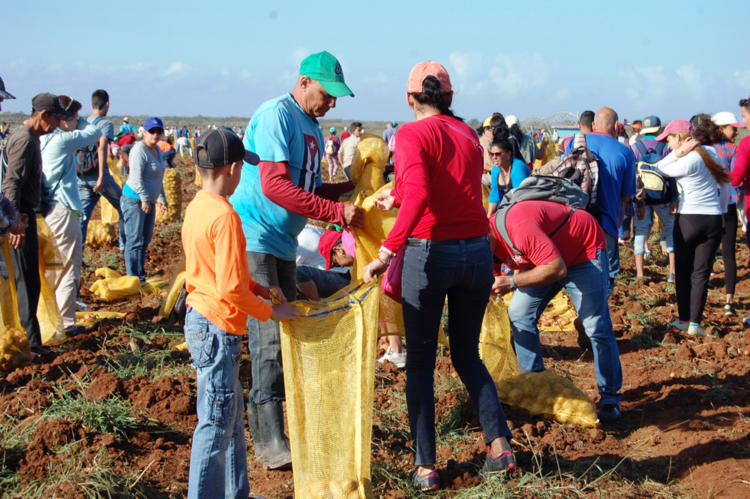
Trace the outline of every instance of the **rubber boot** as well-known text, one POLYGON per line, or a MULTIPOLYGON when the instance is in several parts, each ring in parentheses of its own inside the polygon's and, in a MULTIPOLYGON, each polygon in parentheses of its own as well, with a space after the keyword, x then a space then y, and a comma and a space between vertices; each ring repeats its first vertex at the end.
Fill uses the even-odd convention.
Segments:
POLYGON ((257 405, 258 417, 261 439, 264 443, 264 453, 261 459, 265 467, 272 470, 278 469, 287 468, 291 465, 291 455, 289 441, 284 432, 284 415, 281 401, 272 401, 263 404, 257 405))
POLYGON ((265 452, 265 444, 262 438, 259 427, 258 411, 257 406, 252 400, 248 400, 247 409, 248 419, 251 436, 253 440, 255 457, 256 457, 262 460, 265 452))

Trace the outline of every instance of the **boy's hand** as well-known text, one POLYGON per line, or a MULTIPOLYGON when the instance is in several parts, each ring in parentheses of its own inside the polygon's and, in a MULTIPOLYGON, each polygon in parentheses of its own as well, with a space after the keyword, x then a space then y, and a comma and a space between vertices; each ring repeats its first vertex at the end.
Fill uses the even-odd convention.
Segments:
POLYGON ((271 317, 272 320, 279 321, 294 320, 298 316, 299 312, 296 306, 285 303, 273 305, 273 311, 271 317))
POLYGON ((287 300, 285 296, 280 287, 276 286, 267 287, 260 284, 256 283, 253 293, 262 298, 269 300, 275 300, 280 303, 287 303, 287 300))

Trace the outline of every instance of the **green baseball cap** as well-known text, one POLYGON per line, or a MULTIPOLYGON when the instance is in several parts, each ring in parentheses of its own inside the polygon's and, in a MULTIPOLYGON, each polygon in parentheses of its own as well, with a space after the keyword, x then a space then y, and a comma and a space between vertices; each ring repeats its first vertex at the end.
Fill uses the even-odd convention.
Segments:
POLYGON ((348 95, 354 97, 353 93, 344 81, 344 76, 339 62, 333 55, 326 51, 322 51, 310 55, 301 62, 300 71, 300 75, 304 75, 319 82, 323 87, 331 96, 336 98, 348 95))

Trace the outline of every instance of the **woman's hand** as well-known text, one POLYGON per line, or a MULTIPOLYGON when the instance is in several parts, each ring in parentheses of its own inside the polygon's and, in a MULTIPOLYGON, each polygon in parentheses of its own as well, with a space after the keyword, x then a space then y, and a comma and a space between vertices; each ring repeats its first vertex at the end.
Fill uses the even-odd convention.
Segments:
POLYGON ((392 195, 392 189, 386 189, 379 194, 375 201, 375 206, 381 210, 386 211, 392 209, 395 203, 395 199, 392 195))
POLYGON ((366 284, 371 281, 381 274, 387 269, 388 265, 383 261, 378 258, 375 258, 368 264, 363 268, 363 279, 366 284))
POLYGON ((151 210, 151 206, 150 203, 143 201, 141 203, 141 209, 145 214, 149 214, 151 210))
POLYGON ((162 203, 157 203, 157 207, 159 215, 163 215, 166 213, 167 209, 167 205, 162 203))
POLYGON ((694 138, 691 137, 686 140, 680 144, 679 148, 677 149, 676 154, 679 157, 683 157, 700 145, 700 143, 694 138))

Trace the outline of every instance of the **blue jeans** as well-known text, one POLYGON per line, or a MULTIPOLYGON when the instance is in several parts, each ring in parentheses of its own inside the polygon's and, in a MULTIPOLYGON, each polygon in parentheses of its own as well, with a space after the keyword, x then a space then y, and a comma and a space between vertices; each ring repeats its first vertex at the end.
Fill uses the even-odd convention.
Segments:
POLYGON ((598 249, 596 258, 568 268, 566 277, 545 286, 518 288, 514 293, 508 309, 508 313, 513 333, 514 343, 519 365, 528 371, 539 372, 545 369, 542 357, 542 352, 537 325, 539 319, 549 301, 564 287, 568 290, 593 349, 595 373, 602 404, 619 404, 622 395, 618 393, 622 385, 622 373, 618 348, 612 326, 607 299, 608 280, 605 253, 598 249))
MULTIPOLYGON (((247 325, 252 375, 252 384, 249 394, 249 398, 254 404, 259 405, 272 401, 282 401, 285 397, 281 352, 279 324, 272 320, 262 322, 249 315, 247 325)), ((250 274, 255 281, 264 286, 279 286, 289 302, 296 299, 296 266, 294 261, 286 261, 269 254, 253 252, 247 252, 248 265, 250 274)))
POLYGON ((215 325, 194 309, 188 308, 184 328, 186 341, 197 376, 197 409, 198 423, 193 435, 189 473, 188 498, 249 497, 249 487, 244 429, 244 408, 242 388, 239 377, 240 356, 243 337, 225 332, 215 325))
POLYGON ((125 228, 125 263, 127 275, 138 276, 142 282, 146 280, 145 267, 145 259, 146 249, 152 238, 155 220, 155 203, 150 203, 151 208, 149 213, 144 213, 141 208, 141 201, 124 195, 120 198, 123 217, 120 226, 125 228))
POLYGON ((314 282, 318 292, 319 297, 324 298, 328 297, 350 284, 351 280, 350 274, 323 270, 313 267, 302 265, 296 268, 296 278, 297 282, 306 282, 310 281, 314 282))
POLYGON ((90 174, 83 177, 78 176, 78 189, 83 209, 83 214, 81 225, 83 247, 85 247, 87 232, 87 227, 92 214, 101 196, 102 196, 114 206, 117 211, 120 218, 119 229, 119 244, 121 251, 125 246, 126 240, 124 224, 122 223, 123 213, 120 200, 122 195, 122 190, 106 170, 102 182, 102 190, 98 193, 93 192, 93 187, 96 185, 98 174, 90 174))
POLYGON ((636 217, 634 220, 634 254, 639 255, 644 254, 644 250, 648 234, 653 222, 653 214, 656 213, 660 220, 665 233, 660 235, 660 239, 662 244, 666 245, 668 254, 674 252, 674 216, 670 214, 669 209, 670 204, 666 204, 656 205, 650 206, 646 204, 644 217, 641 221, 636 217))
POLYGON ((436 357, 438 331, 446 296, 448 300, 448 326, 451 360, 462 381, 466 386, 474 407, 477 411, 487 444, 500 437, 511 435, 493 380, 479 357, 478 344, 481 327, 493 280, 493 262, 488 238, 484 236, 466 240, 432 241, 410 239, 404 255, 402 278, 403 314, 406 332, 407 362, 406 394, 410 426, 416 449, 415 465, 428 465, 436 463, 434 407, 434 372, 436 357))
POLYGON ((619 243, 617 237, 611 235, 604 231, 606 247, 606 256, 608 272, 608 277, 607 296, 611 295, 614 288, 615 277, 619 273, 620 269, 619 243))

